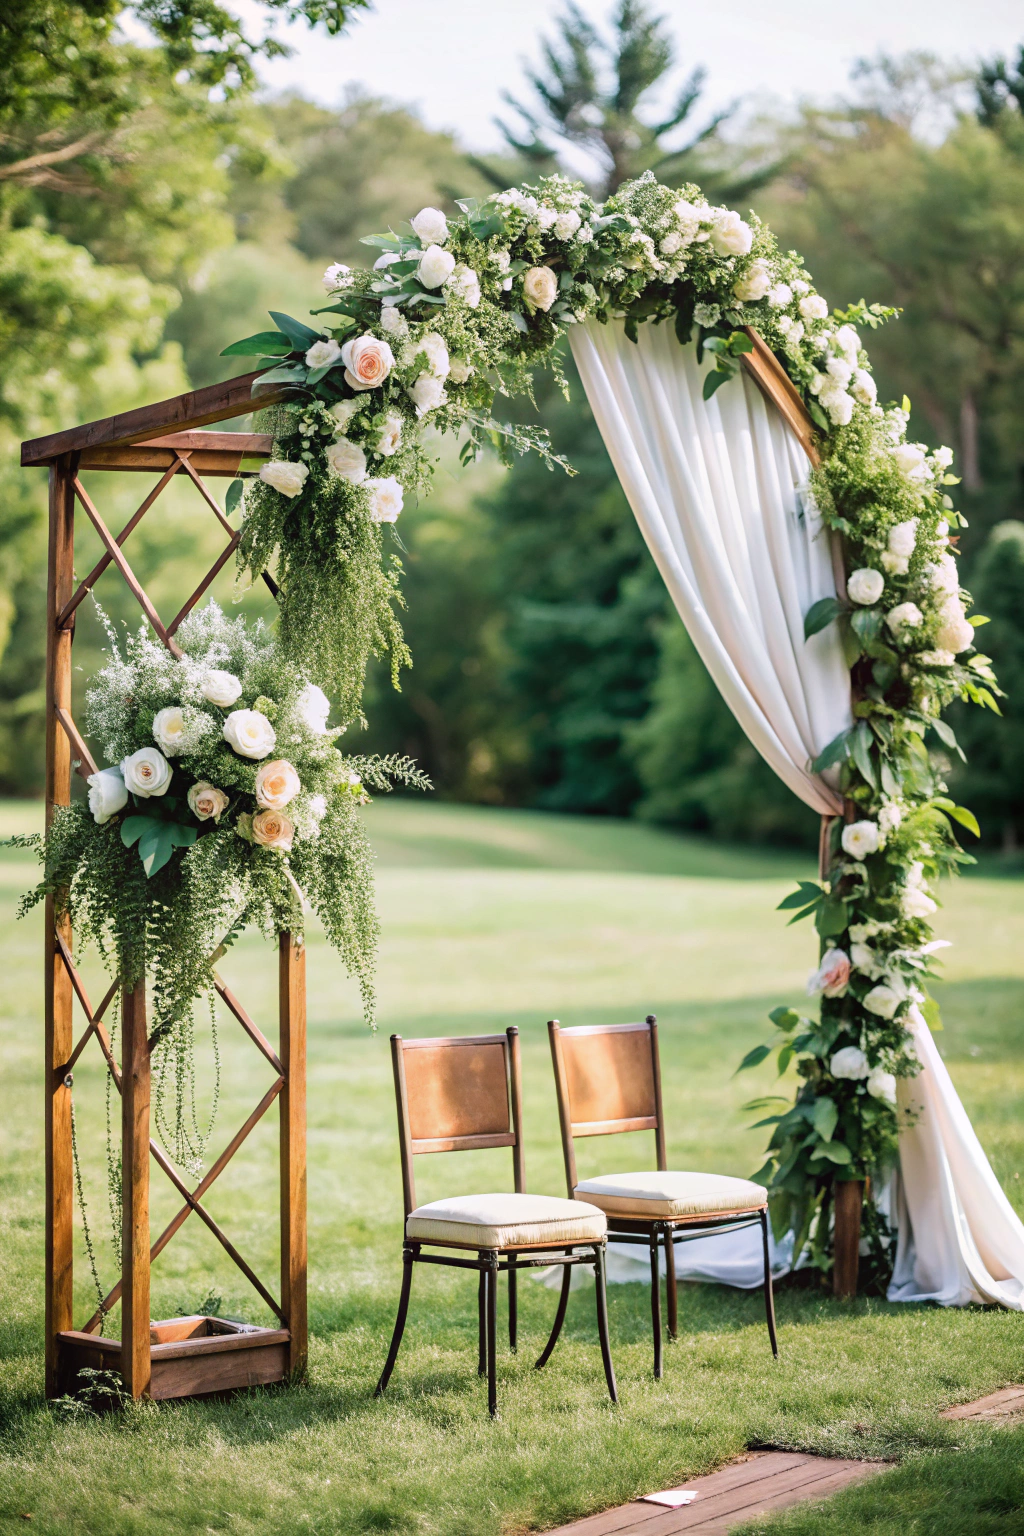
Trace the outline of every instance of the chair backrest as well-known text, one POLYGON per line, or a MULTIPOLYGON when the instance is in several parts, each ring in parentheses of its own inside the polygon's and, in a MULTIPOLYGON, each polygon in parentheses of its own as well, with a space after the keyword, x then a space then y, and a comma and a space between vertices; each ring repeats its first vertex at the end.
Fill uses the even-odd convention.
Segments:
POLYGON ((512 1148, 515 1190, 522 1193, 526 1185, 522 1137, 522 1096, 518 1029, 512 1025, 502 1034, 473 1037, 447 1037, 405 1040, 399 1035, 390 1036, 398 1116, 405 1215, 417 1207, 412 1159, 419 1154, 508 1146, 512 1148))
POLYGON ((549 1021, 548 1026, 555 1080, 568 1191, 571 1198, 577 1182, 574 1138, 650 1129, 655 1131, 657 1168, 667 1168, 656 1016, 648 1015, 644 1022, 562 1028, 557 1020, 549 1021))

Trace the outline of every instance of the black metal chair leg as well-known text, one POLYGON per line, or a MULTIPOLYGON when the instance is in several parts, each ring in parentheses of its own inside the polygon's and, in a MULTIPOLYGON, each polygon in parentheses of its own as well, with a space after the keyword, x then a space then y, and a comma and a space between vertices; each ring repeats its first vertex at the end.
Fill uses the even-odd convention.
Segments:
MULTIPOLYGON (((478 1286, 478 1375, 483 1376, 486 1372, 486 1270, 481 1268, 478 1286)), ((485 1257, 482 1252, 478 1256, 482 1263, 485 1257)))
POLYGON ((487 1357, 488 1408, 491 1418, 497 1417, 496 1370, 496 1306, 498 1273, 496 1252, 488 1255, 490 1261, 486 1274, 486 1323, 487 1357))
POLYGON ((517 1281, 516 1256, 513 1252, 508 1255, 508 1303, 509 1311, 508 1322, 510 1351, 515 1354, 517 1350, 517 1281))
POLYGON ((650 1235, 651 1293, 651 1308, 654 1345, 654 1379, 661 1379, 663 1374, 662 1361, 662 1335, 660 1269, 659 1259, 660 1251, 660 1237, 656 1227, 650 1235))
POLYGON ((677 1282, 675 1262, 675 1251, 672 1228, 670 1227, 665 1230, 664 1241, 666 1264, 667 1319, 669 1339, 676 1340, 678 1331, 678 1313, 677 1282))
POLYGON ((761 1221, 764 1267, 764 1294, 767 1324, 773 1355, 777 1359, 779 1353, 777 1343, 772 1276, 770 1265, 768 1222, 767 1213, 761 1212, 761 1221))
POLYGON ((407 1247, 403 1251, 403 1276, 397 1317, 388 1356, 382 1373, 375 1390, 375 1397, 380 1397, 385 1391, 394 1368, 406 1324, 410 1296, 413 1264, 415 1260, 415 1250, 407 1247))
POLYGON ((535 1363, 535 1368, 540 1369, 544 1367, 551 1355, 557 1342, 565 1320, 571 1280, 572 1266, 563 1266, 561 1292, 552 1330, 550 1336, 542 1354, 535 1363))
POLYGON ((607 1385, 612 1402, 617 1403, 617 1388, 610 1346, 607 1303, 605 1254, 605 1245, 595 1246, 595 1267, 597 1304, 597 1323, 603 1362, 607 1385))

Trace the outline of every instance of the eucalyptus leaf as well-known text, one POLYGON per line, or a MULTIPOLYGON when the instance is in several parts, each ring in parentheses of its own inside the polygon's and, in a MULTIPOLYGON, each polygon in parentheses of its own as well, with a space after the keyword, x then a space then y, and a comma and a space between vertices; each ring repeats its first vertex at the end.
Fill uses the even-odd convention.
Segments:
POLYGON ((302 322, 280 312, 269 311, 270 315, 280 329, 293 344, 293 349, 306 350, 315 343, 324 339, 321 333, 309 327, 302 322))
POLYGON ((220 356, 286 355, 294 349, 288 337, 279 331, 265 331, 234 343, 222 350, 220 356))
POLYGON ((244 489, 244 482, 240 479, 235 479, 229 485, 225 497, 225 511, 228 516, 232 516, 241 503, 244 489))
POLYGON ((737 1073, 760 1064, 770 1053, 772 1048, 767 1045, 759 1045, 747 1053, 736 1070, 737 1073))

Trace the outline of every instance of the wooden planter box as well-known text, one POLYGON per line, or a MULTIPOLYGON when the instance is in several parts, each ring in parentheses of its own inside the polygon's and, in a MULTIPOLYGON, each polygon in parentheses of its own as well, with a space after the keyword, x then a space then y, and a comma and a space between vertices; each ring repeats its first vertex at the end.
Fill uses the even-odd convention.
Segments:
MULTIPOLYGON (((152 1323, 150 1330, 151 1375, 148 1396, 155 1401, 210 1394, 280 1382, 289 1378, 289 1331, 236 1323, 216 1318, 197 1315, 152 1323)), ((75 1393, 83 1386, 78 1373, 84 1368, 122 1373, 122 1342, 69 1329, 57 1335, 57 1394, 75 1393)))

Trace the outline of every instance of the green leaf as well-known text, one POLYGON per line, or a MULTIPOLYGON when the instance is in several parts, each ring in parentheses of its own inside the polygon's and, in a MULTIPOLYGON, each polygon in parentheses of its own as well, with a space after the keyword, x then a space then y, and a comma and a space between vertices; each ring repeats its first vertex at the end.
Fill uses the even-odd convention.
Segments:
POLYGON ((529 327, 525 318, 519 311, 510 311, 510 317, 515 327, 522 333, 528 333, 529 327))
POLYGON ((954 820, 980 838, 980 829, 979 824, 974 814, 968 808, 960 806, 952 806, 948 811, 949 816, 954 820))
POLYGON ((830 421, 822 408, 814 397, 810 397, 807 403, 810 415, 817 426, 826 432, 830 430, 830 421))
POLYGON ((822 938, 835 937, 843 933, 849 924, 848 908, 845 902, 829 898, 820 905, 816 918, 816 930, 822 938))
POLYGON ((908 396, 905 393, 902 398, 901 407, 904 412, 909 415, 911 411, 911 402, 908 396))
POLYGON ((788 1044, 780 1050, 778 1058, 778 1076, 782 1077, 789 1065, 795 1053, 795 1048, 793 1044, 788 1044))
POLYGON ((861 775, 872 788, 877 788, 877 778, 870 750, 872 734, 865 721, 860 721, 854 731, 851 745, 853 759, 861 775))
POLYGON ((926 1022, 931 1032, 942 1032, 943 1026, 939 1005, 935 999, 929 996, 920 1007, 926 1022))
POLYGON ((824 1142, 830 1142, 839 1119, 839 1110, 834 1100, 826 1096, 822 1096, 815 1099, 812 1121, 814 1128, 824 1142))
POLYGON ((728 351, 733 355, 739 355, 752 353, 754 349, 753 342, 750 337, 745 331, 733 331, 728 340, 728 351))
POLYGON ((240 479, 235 479, 230 484, 225 495, 225 512, 230 517, 236 510, 241 502, 245 483, 240 479))
POLYGON ((720 387, 732 377, 731 372, 717 371, 708 373, 704 380, 702 395, 705 401, 709 400, 720 387))
POLYGON ((832 766, 845 760, 849 756, 851 731, 845 729, 831 741, 811 764, 812 772, 820 773, 832 766))
POLYGON ((789 910, 815 904, 824 897, 821 886, 815 882, 805 881, 800 881, 797 890, 791 893, 778 904, 776 910, 789 910))
POLYGON ((265 331, 234 343, 222 350, 221 356, 244 356, 261 355, 284 356, 294 349, 287 336, 278 331, 265 331))
POLYGON ((760 1064, 770 1054, 772 1047, 762 1044, 752 1049, 744 1058, 736 1070, 736 1073, 760 1064))
POLYGON ((815 1159, 826 1159, 837 1165, 846 1166, 852 1162, 852 1155, 850 1150, 844 1143, 829 1141, 820 1144, 815 1147, 811 1156, 815 1159))
POLYGON ((270 311, 270 315, 280 329, 291 341, 294 348, 305 351, 313 344, 324 339, 321 333, 312 329, 302 322, 282 313, 270 311))
POLYGON ((769 1019, 778 1028, 786 1032, 791 1031, 799 1025, 800 1017, 794 1009, 781 1005, 770 1012, 769 1019))
POLYGON ((861 608, 852 613, 851 620, 852 626, 860 639, 866 644, 875 639, 879 634, 883 621, 883 614, 876 608, 861 608))
POLYGON ((271 369, 258 377, 254 382, 252 388, 253 395, 262 386, 272 383, 299 383, 305 380, 306 370, 303 364, 286 364, 271 369))
POLYGON ((186 847, 195 844, 198 829, 149 817, 138 818, 148 823, 138 840, 138 850, 146 874, 149 879, 168 862, 175 847, 186 847))
POLYGON ((976 629, 990 622, 990 618, 982 615, 975 615, 968 618, 968 622, 976 629))
POLYGON ((125 818, 121 825, 121 837, 124 847, 131 847, 139 838, 154 818, 148 816, 136 814, 125 818))
POLYGON ((815 602, 806 614, 804 622, 804 634, 805 640, 820 632, 837 618, 844 610, 843 604, 836 597, 825 597, 815 602))
POLYGON ((378 234, 360 237, 360 242, 374 248, 386 251, 401 250, 401 239, 390 233, 385 234, 378 234))

